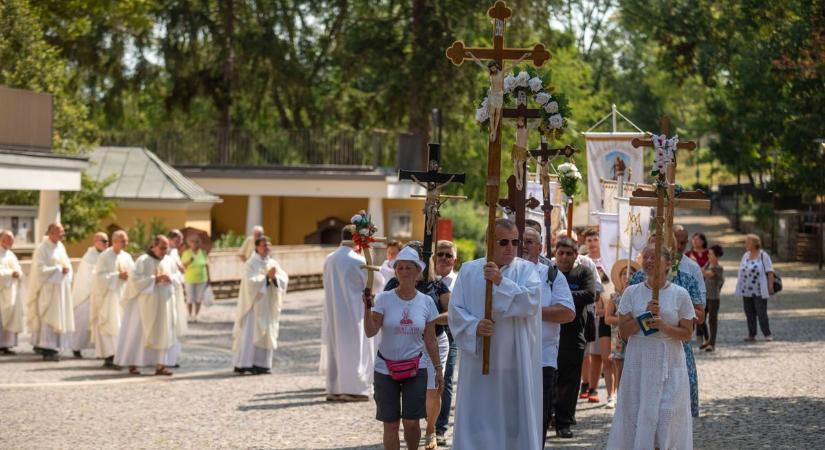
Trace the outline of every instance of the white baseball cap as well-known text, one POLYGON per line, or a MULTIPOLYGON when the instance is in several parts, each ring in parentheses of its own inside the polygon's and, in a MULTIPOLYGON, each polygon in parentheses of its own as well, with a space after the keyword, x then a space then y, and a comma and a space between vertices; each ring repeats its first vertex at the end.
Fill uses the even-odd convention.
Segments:
POLYGON ((402 249, 398 254, 395 259, 391 261, 391 265, 394 270, 396 264, 400 261, 408 261, 415 262, 421 271, 423 271, 426 265, 420 259, 417 252, 413 247, 407 246, 402 249))

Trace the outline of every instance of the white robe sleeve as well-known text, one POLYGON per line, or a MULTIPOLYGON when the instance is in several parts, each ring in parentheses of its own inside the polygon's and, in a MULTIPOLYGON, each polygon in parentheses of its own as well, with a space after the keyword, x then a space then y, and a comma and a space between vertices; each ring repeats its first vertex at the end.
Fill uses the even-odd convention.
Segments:
POLYGON ((538 313, 540 306, 540 297, 541 281, 535 269, 519 265, 510 269, 517 272, 517 282, 503 276, 499 286, 493 285, 493 312, 508 317, 530 317, 538 313))
POLYGON ((477 326, 480 318, 474 315, 470 308, 470 302, 473 297, 473 292, 472 283, 485 280, 476 273, 470 271, 472 263, 466 263, 461 269, 454 283, 448 309, 448 316, 449 326, 458 348, 471 354, 478 355, 479 343, 479 337, 476 333, 477 326))

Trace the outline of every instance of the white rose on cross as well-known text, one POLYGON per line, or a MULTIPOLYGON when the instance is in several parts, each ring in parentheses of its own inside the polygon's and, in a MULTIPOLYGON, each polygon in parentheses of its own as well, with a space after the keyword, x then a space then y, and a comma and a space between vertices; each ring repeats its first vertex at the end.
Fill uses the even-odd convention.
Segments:
POLYGON ((552 128, 557 129, 559 129, 563 127, 564 121, 561 115, 559 114, 555 114, 549 118, 549 124, 552 128))
POLYGON ((544 109, 547 113, 551 114, 558 113, 559 111, 559 107, 558 102, 554 101, 551 101, 544 105, 544 109))
POLYGON ((547 104, 551 99, 551 95, 545 92, 541 92, 535 95, 535 100, 538 104, 543 106, 547 104))
POLYGON ((526 71, 522 71, 516 76, 515 83, 515 87, 523 87, 527 88, 528 87, 529 79, 530 79, 529 75, 526 71))
POLYGON ((539 92, 542 88, 543 83, 541 78, 537 77, 534 77, 530 79, 528 83, 531 90, 535 93, 535 92, 539 92))
POLYGON ((504 92, 507 93, 511 92, 516 83, 516 79, 514 76, 510 75, 504 79, 503 84, 504 88, 504 92))

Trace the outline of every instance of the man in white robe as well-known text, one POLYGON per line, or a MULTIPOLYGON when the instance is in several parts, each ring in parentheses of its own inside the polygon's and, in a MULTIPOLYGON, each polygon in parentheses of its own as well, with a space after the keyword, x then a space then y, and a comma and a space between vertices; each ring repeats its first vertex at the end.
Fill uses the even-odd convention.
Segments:
POLYGON ((119 230, 112 234, 112 243, 111 247, 102 252, 97 261, 90 303, 91 303, 90 324, 91 336, 95 349, 96 357, 104 359, 103 367, 112 368, 116 367, 113 361, 121 325, 121 304, 126 283, 130 272, 134 270, 134 263, 130 254, 124 250, 128 244, 128 236, 125 231, 119 230))
POLYGON ((90 299, 95 278, 95 269, 99 256, 108 246, 108 237, 106 233, 98 232, 93 236, 93 245, 88 248, 81 260, 73 280, 72 297, 74 310, 75 330, 72 336, 71 345, 74 357, 78 359, 82 358, 81 350, 94 348, 91 337, 90 326, 90 316, 91 304, 90 299))
MULTIPOLYGON (((173 262, 173 268, 172 283, 176 291, 175 295, 178 300, 178 306, 181 311, 181 314, 188 315, 186 300, 184 293, 184 276, 185 268, 182 263, 178 249, 181 247, 184 238, 182 232, 177 229, 173 229, 168 232, 167 237, 169 241, 169 250, 167 255, 173 262)), ((168 361, 170 366, 176 368, 180 367, 178 360, 180 353, 180 343, 178 342, 167 354, 168 361)), ((188 327, 188 323, 184 322, 179 325, 186 333, 188 327)))
POLYGON ((124 296, 125 304, 123 322, 115 355, 115 364, 129 367, 129 373, 134 375, 139 374, 139 366, 155 365, 155 375, 173 375, 166 367, 175 363, 169 355, 179 343, 178 338, 184 331, 185 316, 181 312, 172 279, 175 265, 167 256, 169 242, 165 236, 156 236, 153 241, 151 249, 137 259, 134 271, 128 280, 124 296))
POLYGON ((65 235, 63 226, 59 224, 50 224, 47 229, 47 237, 38 246, 33 255, 30 273, 29 295, 27 301, 27 316, 28 328, 32 333, 33 345, 36 351, 42 352, 45 361, 60 361, 59 350, 68 350, 71 333, 75 332, 75 328, 71 290, 71 284, 73 273, 71 263, 62 241, 65 235))
POLYGON ((257 225, 253 227, 251 236, 247 236, 243 243, 239 252, 239 255, 242 261, 248 260, 253 254, 255 250, 255 243, 259 238, 264 237, 264 231, 263 226, 257 225))
MULTIPOLYGON (((342 245, 327 257, 324 267, 323 278, 325 297, 325 305, 322 313, 320 373, 326 376, 327 401, 365 401, 372 392, 373 384, 374 360, 376 353, 375 344, 372 338, 367 338, 363 331, 364 310, 362 298, 367 276, 363 267, 366 262, 364 257, 355 251, 351 240, 354 227, 348 226, 342 230, 342 245)), ((373 284, 373 292, 380 292, 383 285, 383 277, 376 273, 373 284)))
POLYGON ((9 230, 1 230, 0 235, 0 355, 13 355, 17 353, 10 349, 18 344, 18 333, 23 332, 24 320, 24 309, 25 293, 22 269, 16 256, 12 250, 15 238, 9 230))
POLYGON ((241 374, 248 372, 256 374, 271 373, 273 352, 277 347, 279 328, 279 318, 283 299, 288 283, 288 275, 270 255, 269 240, 262 236, 256 243, 255 252, 245 263, 245 275, 241 282, 235 322, 233 330, 233 363, 235 372, 241 374))
POLYGON ((496 220, 493 262, 488 262, 483 258, 464 263, 454 284, 449 309, 449 326, 460 351, 460 366, 453 447, 457 450, 510 449, 536 450, 541 448, 542 418, 542 368, 541 325, 541 281, 533 263, 516 257, 519 240, 519 233, 514 223, 507 219, 496 220), (486 280, 493 282, 493 321, 484 319, 486 280), (490 367, 489 375, 482 375, 483 336, 491 336, 490 367))

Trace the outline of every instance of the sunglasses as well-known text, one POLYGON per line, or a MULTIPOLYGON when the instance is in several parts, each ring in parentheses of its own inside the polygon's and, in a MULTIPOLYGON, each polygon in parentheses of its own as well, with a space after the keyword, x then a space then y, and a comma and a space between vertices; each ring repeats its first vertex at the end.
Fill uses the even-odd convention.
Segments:
POLYGON ((439 252, 435 254, 437 255, 435 256, 449 259, 453 258, 453 254, 448 252, 439 252))
POLYGON ((501 239, 497 241, 499 246, 504 247, 508 245, 509 242, 513 247, 518 247, 520 243, 520 239, 514 239, 510 240, 506 239, 501 239))

